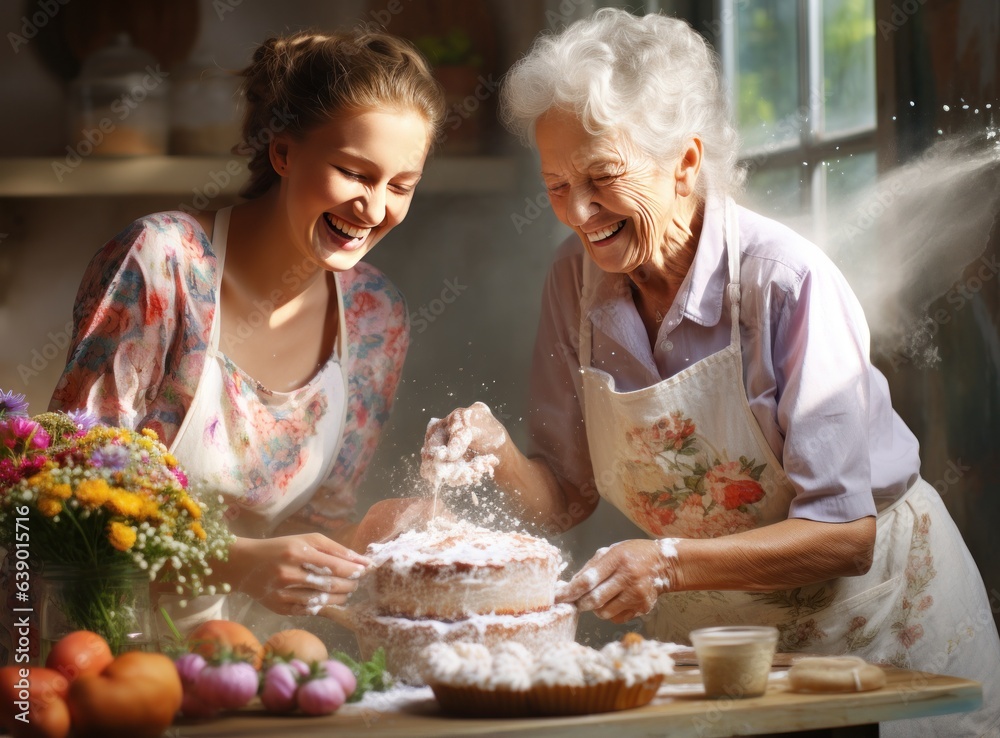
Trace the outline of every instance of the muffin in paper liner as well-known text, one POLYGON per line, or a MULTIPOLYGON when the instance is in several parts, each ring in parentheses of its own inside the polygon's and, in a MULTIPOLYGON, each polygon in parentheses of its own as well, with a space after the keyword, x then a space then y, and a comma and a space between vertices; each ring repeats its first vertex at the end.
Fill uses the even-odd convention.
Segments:
POLYGON ((529 700, 529 695, 532 690, 514 690, 501 688, 491 689, 476 686, 435 683, 430 686, 443 711, 454 715, 471 718, 488 718, 525 717, 533 714, 529 700))
POLYGON ((572 716, 626 710, 646 705, 654 698, 663 679, 663 675, 657 675, 642 682, 628 685, 624 679, 583 686, 549 685, 535 685, 526 690, 496 689, 465 685, 461 686, 438 683, 430 685, 443 711, 458 716, 473 718, 508 718, 534 716, 572 716))
POLYGON ((631 709, 648 704, 655 696, 663 679, 663 675, 655 675, 641 682, 629 685, 624 679, 583 686, 547 685, 535 685, 528 692, 530 705, 534 714, 549 716, 561 716, 591 714, 631 709))

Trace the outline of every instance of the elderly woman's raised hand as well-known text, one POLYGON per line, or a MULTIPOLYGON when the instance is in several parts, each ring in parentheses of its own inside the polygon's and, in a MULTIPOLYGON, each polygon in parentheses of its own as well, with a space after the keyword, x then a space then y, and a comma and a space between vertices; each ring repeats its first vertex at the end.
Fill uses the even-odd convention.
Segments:
POLYGON ((432 419, 428 426, 421 455, 421 476, 436 488, 442 486, 458 487, 474 485, 487 476, 493 477, 495 468, 500 464, 510 440, 507 430, 492 414, 488 406, 481 402, 476 402, 469 407, 456 409, 443 419, 432 419))
POLYGON ((600 549, 558 594, 557 602, 575 602, 581 610, 592 610, 601 618, 621 623, 650 612, 660 595, 670 590, 675 554, 671 555, 670 546, 655 540, 635 539, 616 543, 609 547, 600 549))

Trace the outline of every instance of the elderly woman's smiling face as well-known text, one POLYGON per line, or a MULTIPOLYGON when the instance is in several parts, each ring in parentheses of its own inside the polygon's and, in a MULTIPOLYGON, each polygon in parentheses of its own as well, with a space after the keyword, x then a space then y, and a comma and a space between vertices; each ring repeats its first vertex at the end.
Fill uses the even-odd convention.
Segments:
POLYGON ((657 262, 669 252, 668 238, 672 230, 672 221, 686 219, 678 195, 689 195, 694 182, 688 180, 697 173, 697 162, 692 173, 682 168, 683 161, 660 166, 620 135, 610 134, 597 136, 588 132, 574 113, 553 108, 537 120, 535 132, 543 176, 554 212, 559 220, 576 231, 595 263, 606 272, 629 273, 644 265, 657 262))

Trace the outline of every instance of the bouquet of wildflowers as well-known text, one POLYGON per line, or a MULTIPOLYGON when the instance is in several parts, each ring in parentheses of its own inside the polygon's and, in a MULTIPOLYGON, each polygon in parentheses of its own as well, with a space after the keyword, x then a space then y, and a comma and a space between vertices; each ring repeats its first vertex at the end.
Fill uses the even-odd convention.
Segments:
MULTIPOLYGON (((68 577, 60 603, 70 628, 98 631, 116 652, 129 644, 130 609, 135 607, 116 580, 142 572, 152 581, 174 581, 179 595, 216 594, 216 586, 207 583, 212 560, 226 560, 232 537, 224 522, 221 505, 204 503, 194 494, 182 469, 151 429, 137 431, 99 425, 86 413, 45 413, 29 418, 24 397, 0 390, 0 545, 12 551, 28 532, 30 565, 44 576, 53 571, 84 571, 95 575, 68 577)), ((228 585, 219 585, 219 591, 228 591, 228 585)))

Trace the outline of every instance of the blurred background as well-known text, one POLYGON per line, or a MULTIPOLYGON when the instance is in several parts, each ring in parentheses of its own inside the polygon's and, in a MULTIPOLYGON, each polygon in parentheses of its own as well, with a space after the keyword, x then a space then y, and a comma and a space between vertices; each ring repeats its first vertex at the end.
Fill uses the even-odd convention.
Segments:
MULTIPOLYGON (((369 256, 406 294, 413 324, 410 352, 391 422, 362 491, 362 503, 410 493, 427 420, 478 400, 486 401, 523 445, 523 407, 541 287, 552 253, 567 234, 551 214, 531 151, 523 150, 495 122, 498 80, 541 31, 560 28, 606 4, 688 19, 720 52, 752 177, 742 200, 811 236, 854 233, 868 257, 878 257, 882 234, 871 223, 891 195, 860 201, 855 197, 900 165, 910 165, 915 179, 934 182, 934 161, 913 167, 938 139, 959 135, 992 136, 1000 89, 1000 5, 993 0, 659 0, 625 3, 586 0, 235 0, 3 0, 0 5, 0 99, 5 100, 0 121, 0 388, 26 394, 34 411, 44 409, 64 363, 74 297, 84 268, 99 247, 138 216, 162 210, 220 208, 233 202, 246 173, 245 160, 229 152, 237 137, 240 106, 233 73, 247 63, 256 45, 270 35, 305 28, 332 29, 369 21, 414 41, 428 55, 448 93, 449 114, 442 139, 405 222, 369 256)), ((922 441, 923 476, 941 491, 984 575, 995 615, 1000 607, 1000 545, 994 531, 1000 521, 1000 358, 995 211, 986 213, 982 260, 971 265, 931 309, 937 361, 929 365, 904 348, 877 352, 899 412, 922 441)), ((600 546, 637 533, 615 510, 604 504, 591 519, 561 541, 579 566, 600 546)), ((899 265, 875 258, 844 267, 878 280, 899 265)), ((586 618, 581 628, 604 641, 620 629, 586 618)), ((992 206, 996 197, 970 197, 954 215, 992 206)))

